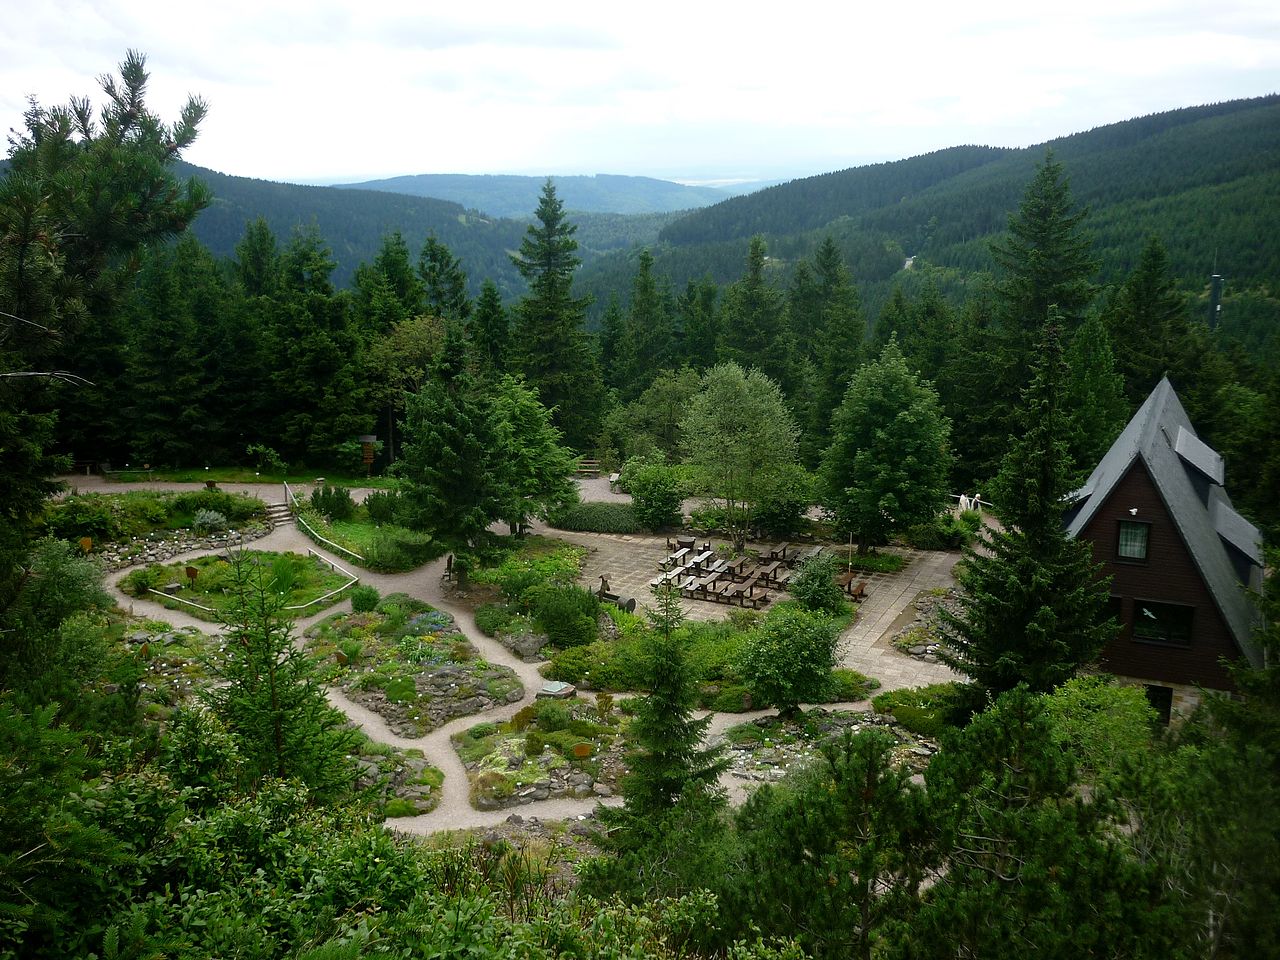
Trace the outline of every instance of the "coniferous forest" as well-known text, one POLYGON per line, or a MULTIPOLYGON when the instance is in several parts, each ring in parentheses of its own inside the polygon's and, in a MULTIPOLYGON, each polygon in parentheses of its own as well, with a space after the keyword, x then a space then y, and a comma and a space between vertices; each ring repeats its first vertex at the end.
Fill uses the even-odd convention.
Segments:
MULTIPOLYGON (((0 957, 714 956, 751 957, 1260 957, 1280 955, 1280 711, 1275 580, 1269 581, 1260 636, 1269 667, 1232 666, 1238 695, 1208 695, 1195 715, 1169 731, 1154 724, 1142 692, 1081 675, 1115 627, 1089 557, 1062 535, 1062 506, 1162 376, 1169 377, 1202 439, 1222 454, 1234 506, 1275 542, 1280 535, 1280 100, 1274 97, 1189 108, 1079 133, 1030 149, 971 146, 794 181, 687 213, 579 214, 566 207, 552 178, 520 221, 421 196, 246 181, 183 165, 207 108, 195 97, 171 120, 149 111, 145 59, 131 52, 96 104, 31 105, 0 182, 0 885, 0 957), (211 686, 196 705, 148 711, 143 653, 127 647, 100 570, 49 521, 60 473, 220 467, 383 477, 378 510, 456 557, 459 578, 497 564, 524 527, 581 509, 570 477, 579 456, 625 475, 635 528, 572 527, 606 533, 675 527, 684 496, 714 500, 716 528, 731 545, 798 534, 817 505, 832 537, 864 555, 911 531, 936 530, 950 493, 980 489, 1001 524, 958 568, 970 600, 951 617, 950 665, 967 678, 937 710, 940 750, 918 777, 895 760, 893 739, 877 728, 828 740, 808 767, 733 807, 716 785, 727 764, 696 715, 701 677, 676 597, 659 593, 639 620, 623 803, 600 815, 594 855, 557 871, 499 843, 425 844, 387 830, 352 770, 359 739, 325 700, 321 668, 296 648, 266 565, 238 564, 225 589, 235 599, 211 686), (1026 574, 1028 612, 1003 601, 1026 574), (1211 310, 1212 273, 1226 275, 1219 310, 1211 310), (1031 650, 1031 621, 1053 641, 1031 650), (357 438, 378 436, 371 466, 357 438)), ((846 604, 826 571, 759 623, 742 670, 786 717, 820 694, 830 670, 784 677, 788 657, 826 664, 846 604)))

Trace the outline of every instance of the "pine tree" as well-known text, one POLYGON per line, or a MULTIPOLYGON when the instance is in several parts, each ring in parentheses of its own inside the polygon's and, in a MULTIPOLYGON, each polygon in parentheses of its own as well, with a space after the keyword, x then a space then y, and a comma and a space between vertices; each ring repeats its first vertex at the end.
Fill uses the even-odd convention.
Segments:
POLYGON ((1133 407, 1140 404, 1164 375, 1169 375, 1182 392, 1190 387, 1194 368, 1202 361, 1192 346, 1185 298, 1175 290, 1166 250, 1158 237, 1151 236, 1144 247, 1137 266, 1105 310, 1105 323, 1113 348, 1116 369, 1123 380, 1125 396, 1133 407))
POLYGON ((493 480, 497 469, 490 411, 478 395, 466 367, 465 348, 457 324, 450 324, 437 370, 428 382, 407 400, 401 434, 401 452, 395 469, 404 482, 403 495, 408 506, 410 526, 427 531, 446 544, 461 550, 475 547, 491 522, 500 515, 500 502, 493 480))
POLYGON ((943 414, 938 397, 929 382, 920 380, 908 367, 895 338, 891 338, 878 359, 863 366, 852 379, 844 399, 833 418, 833 440, 823 459, 824 504, 833 511, 841 528, 857 534, 860 553, 865 553, 870 545, 884 541, 890 533, 935 518, 946 504, 948 475, 951 459, 947 444, 950 426, 943 414))
POLYGON ((599 429, 602 386, 596 356, 582 327, 589 298, 575 298, 572 294, 573 273, 582 261, 576 256, 575 225, 568 222, 551 180, 547 179, 535 216, 537 222, 530 225, 519 251, 511 260, 529 284, 529 292, 517 305, 514 338, 521 368, 528 382, 552 413, 570 446, 578 451, 590 448, 599 429))
POLYGON ((467 295, 467 276, 459 261, 448 248, 432 234, 427 237, 420 255, 419 268, 426 310, 435 316, 448 320, 466 322, 471 315, 471 303, 467 295))
POLYGON ((702 372, 714 366, 718 359, 718 344, 720 337, 720 320, 716 302, 720 291, 714 281, 708 276, 697 282, 690 279, 683 294, 678 298, 677 309, 681 322, 682 349, 686 362, 695 370, 702 372))
POLYGON ((765 239, 757 235, 750 239, 744 276, 728 288, 722 309, 720 356, 745 368, 754 367, 778 384, 790 382, 792 343, 785 329, 783 299, 765 275, 767 257, 765 239))
POLYGON ((653 380, 659 370, 670 367, 674 351, 674 333, 669 298, 653 274, 653 257, 646 248, 641 251, 632 287, 631 305, 627 315, 622 341, 626 346, 625 355, 619 355, 618 387, 624 401, 636 398, 653 380))
POLYGON ((626 319, 616 293, 612 292, 601 321, 600 337, 601 363, 604 380, 607 387, 616 390, 629 369, 634 365, 634 342, 629 339, 626 319))
POLYGON ((474 357, 481 371, 487 374, 499 373, 507 370, 509 330, 508 319, 497 287, 492 280, 485 279, 469 329, 474 357))
POLYGON ((330 799, 354 788, 356 770, 350 758, 360 740, 343 715, 328 704, 313 661, 293 643, 292 623, 286 619, 282 607, 292 573, 288 556, 267 567, 244 555, 233 561, 230 588, 236 601, 227 619, 228 634, 227 659, 216 669, 220 682, 210 687, 204 698, 238 740, 254 785, 265 778, 298 779, 321 799, 330 799))
POLYGON ((1114 623, 1105 617, 1108 584, 1100 578, 1087 542, 1068 539, 1063 525, 1064 499, 1072 485, 1073 470, 1067 450, 1068 423, 1063 399, 1066 371, 1057 323, 1051 322, 1045 328, 1032 381, 1018 411, 1018 434, 1011 440, 993 497, 1001 528, 987 530, 981 549, 968 548, 956 574, 962 591, 959 614, 942 614, 947 643, 941 658, 984 689, 997 694, 1024 682, 1034 691, 1048 691, 1091 662, 1114 631, 1114 623))
POLYGON ((638 700, 629 733, 637 748, 628 757, 629 772, 622 785, 627 824, 642 831, 645 824, 657 824, 687 791, 715 792, 719 775, 729 766, 721 748, 701 745, 711 718, 694 719, 693 713, 697 696, 696 681, 687 658, 686 642, 678 630, 683 617, 678 591, 670 588, 656 591, 656 607, 650 614, 652 629, 648 636, 644 683, 648 695, 638 700))
POLYGON ((1071 426, 1069 454, 1079 473, 1079 479, 1083 480, 1106 452, 1128 419, 1129 409, 1123 394, 1123 380, 1116 371, 1110 339, 1099 316, 1091 312, 1072 338, 1067 353, 1068 378, 1063 397, 1067 418, 1071 426))

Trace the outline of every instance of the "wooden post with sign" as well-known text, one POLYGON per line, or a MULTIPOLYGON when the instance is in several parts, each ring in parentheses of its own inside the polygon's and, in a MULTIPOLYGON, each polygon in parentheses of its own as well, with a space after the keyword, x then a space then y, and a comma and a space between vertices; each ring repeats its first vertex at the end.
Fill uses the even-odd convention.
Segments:
POLYGON ((377 440, 376 435, 360 435, 358 439, 362 447, 362 461, 366 469, 366 476, 371 476, 371 468, 375 455, 375 444, 377 440))

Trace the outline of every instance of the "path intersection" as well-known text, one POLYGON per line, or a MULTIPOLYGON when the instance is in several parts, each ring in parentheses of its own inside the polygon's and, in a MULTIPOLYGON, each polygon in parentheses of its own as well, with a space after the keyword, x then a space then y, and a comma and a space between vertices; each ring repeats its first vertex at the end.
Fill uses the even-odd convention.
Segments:
MULTIPOLYGON (((402 749, 415 748, 445 774, 439 805, 428 814, 387 820, 388 827, 404 833, 428 834, 447 830, 494 826, 508 819, 511 809, 480 811, 470 806, 467 774, 451 742, 451 736, 480 722, 506 720, 532 701, 543 682, 536 663, 527 663, 477 628, 470 608, 455 601, 443 578, 444 558, 402 575, 358 571, 360 580, 385 594, 401 592, 425 601, 454 617, 458 628, 488 662, 512 668, 525 688, 522 700, 454 720, 418 739, 396 735, 380 716, 345 697, 339 689, 328 688, 329 700, 373 741, 402 749)), ((958 554, 909 551, 907 567, 894 574, 868 574, 867 595, 853 624, 841 635, 839 664, 880 680, 882 691, 957 679, 946 666, 918 661, 896 650, 889 641, 912 601, 921 591, 949 587, 958 554)), ((538 528, 542 532, 588 548, 580 584, 590 589, 598 588, 602 574, 608 578, 612 592, 636 597, 642 606, 652 598, 648 587, 668 549, 665 537, 588 534, 538 528)), ((130 571, 124 568, 107 575, 108 588, 122 608, 147 618, 210 632, 210 623, 122 593, 118 584, 130 571)), ((319 548, 295 527, 281 526, 253 543, 253 549, 305 553, 309 549, 348 567, 350 562, 319 548)), ((518 813, 544 820, 572 819, 591 814, 601 800, 548 799, 521 806, 518 813)), ((114 485, 69 476, 68 483, 81 491, 112 492, 128 489, 191 490, 199 485, 167 483, 114 485)), ((706 601, 683 600, 687 616, 703 620, 721 619, 728 613, 724 606, 706 601)), ((774 712, 766 710, 745 714, 715 714, 708 735, 715 738, 729 727, 774 712)), ((222 488, 255 495, 271 504, 284 498, 281 485, 236 484, 222 488)), ((295 623, 296 642, 300 644, 306 628, 332 614, 350 609, 349 599, 295 623)), ((742 783, 727 781, 725 785, 735 801, 742 798, 742 783)), ((866 710, 867 702, 839 705, 836 709, 866 710)), ((195 551, 172 559, 185 560, 208 552, 195 551)), ((600 496, 594 488, 583 491, 588 498, 600 496)))

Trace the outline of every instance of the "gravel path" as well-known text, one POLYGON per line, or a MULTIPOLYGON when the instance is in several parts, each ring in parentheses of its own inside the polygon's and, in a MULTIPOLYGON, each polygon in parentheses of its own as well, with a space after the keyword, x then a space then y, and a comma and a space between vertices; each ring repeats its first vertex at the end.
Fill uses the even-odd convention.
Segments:
MULTIPOLYGON (((452 735, 477 723, 506 720, 534 699, 543 682, 537 664, 527 663, 477 629, 472 612, 449 601, 442 587, 444 558, 404 574, 379 574, 352 567, 350 562, 319 548, 293 526, 281 526, 253 543, 253 549, 305 553, 309 549, 359 575, 361 582, 375 587, 383 594, 401 592, 425 601, 453 616, 458 628, 486 661, 511 668, 524 686, 523 699, 479 714, 456 719, 421 738, 406 738, 391 731, 382 717, 347 698, 339 688, 326 689, 328 700, 375 742, 422 751, 426 759, 445 774, 439 805, 428 814, 386 820, 388 828, 404 833, 422 835, 449 830, 495 826, 514 813, 546 819, 568 819, 589 815, 599 804, 616 805, 620 799, 547 799, 511 809, 480 811, 470 805, 467 773, 449 740, 452 735)), ((119 604, 129 612, 182 627, 191 626, 205 632, 217 632, 219 627, 185 613, 123 594, 118 583, 130 571, 126 569, 109 574, 106 585, 119 604)), ((63 477, 82 491, 114 492, 129 489, 193 490, 199 485, 174 483, 104 484, 99 477, 63 477)), ((738 714, 712 714, 707 739, 716 739, 729 727, 776 713, 771 709, 738 714)), ((268 502, 281 502, 285 498, 280 484, 219 484, 223 490, 253 494, 268 502)), ((336 612, 350 609, 350 600, 345 601, 295 622, 296 643, 301 646, 304 629, 336 612)), ((578 480, 585 499, 627 499, 609 492, 606 480, 578 480)), ((734 804, 744 801, 750 785, 726 773, 720 781, 734 804)), ((904 591, 880 616, 896 617, 915 594, 904 591)), ((825 705, 829 709, 866 711, 869 701, 825 705)), ((173 557, 172 563, 207 554, 205 549, 173 557)), ((352 491, 354 497, 361 500, 368 490, 352 491)))

